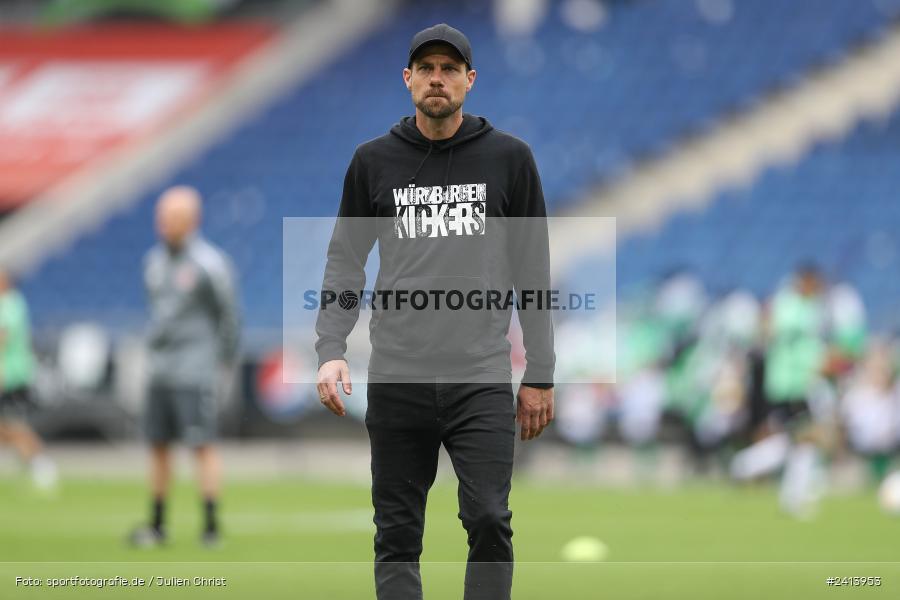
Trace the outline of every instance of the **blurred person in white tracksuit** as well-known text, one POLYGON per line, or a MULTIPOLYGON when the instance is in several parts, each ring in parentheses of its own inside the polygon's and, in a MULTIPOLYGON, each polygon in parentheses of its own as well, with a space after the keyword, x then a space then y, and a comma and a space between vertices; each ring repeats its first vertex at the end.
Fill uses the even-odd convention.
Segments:
POLYGON ((878 484, 889 471, 891 456, 900 442, 900 396, 895 379, 894 350, 887 341, 875 341, 872 345, 863 362, 859 367, 840 403, 842 422, 850 448, 867 460, 873 482, 878 484))

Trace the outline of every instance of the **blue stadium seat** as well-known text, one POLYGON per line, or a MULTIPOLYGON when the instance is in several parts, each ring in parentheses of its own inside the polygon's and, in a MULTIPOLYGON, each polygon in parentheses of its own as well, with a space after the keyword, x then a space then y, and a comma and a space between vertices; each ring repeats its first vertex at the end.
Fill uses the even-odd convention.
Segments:
MULTIPOLYGON (((281 321, 281 218, 287 216, 331 216, 336 212, 344 171, 355 146, 386 131, 400 116, 413 112, 399 76, 411 33, 437 21, 449 21, 470 35, 479 76, 466 108, 530 142, 534 150, 551 210, 574 201, 593 185, 624 172, 635 160, 663 152, 681 136, 709 128, 722 116, 753 104, 769 91, 791 82, 815 66, 837 59, 859 42, 877 35, 900 11, 898 0, 823 0, 811 1, 757 0, 733 3, 733 15, 723 24, 704 19, 693 2, 682 0, 608 3, 608 21, 596 32, 573 31, 562 19, 556 2, 531 40, 500 38, 485 2, 408 3, 389 23, 325 66, 311 80, 291 90, 121 214, 85 236, 23 281, 39 327, 74 318, 116 319, 116 327, 136 328, 142 321, 141 256, 153 242, 152 202, 164 187, 177 182, 196 185, 207 199, 206 234, 235 257, 240 273, 248 327, 277 330, 281 321)), ((705 276, 717 281, 738 276, 742 269, 755 290, 771 284, 772 272, 755 271, 753 258, 783 251, 762 268, 786 268, 795 257, 823 250, 795 240, 789 231, 791 210, 818 213, 820 204, 843 203, 822 213, 822 222, 861 234, 866 212, 842 222, 847 204, 883 194, 897 184, 883 179, 888 163, 886 142, 880 148, 861 151, 855 173, 867 173, 865 180, 824 167, 833 151, 816 152, 810 160, 823 161, 821 169, 801 165, 802 177, 787 172, 764 177, 747 198, 738 193, 704 215, 676 218, 659 236, 625 241, 619 278, 626 284, 666 265, 671 258, 691 259, 705 276), (714 261, 707 245, 697 240, 707 226, 725 232, 716 241, 739 238, 729 255, 744 266, 736 270, 714 261), (728 227, 737 219, 767 223, 767 227, 728 227)))
POLYGON ((900 204, 895 197, 900 187, 900 172, 896 168, 896 140, 900 138, 900 111, 896 112, 886 123, 863 123, 845 140, 817 147, 796 166, 769 169, 749 189, 722 193, 704 212, 672 216, 658 233, 634 236, 619 245, 617 279, 620 290, 636 289, 674 265, 691 267, 713 288, 745 287, 760 295, 771 293, 781 277, 803 260, 815 260, 831 280, 843 280, 859 287, 876 328, 892 330, 900 326, 900 279, 896 275, 900 262, 900 204))

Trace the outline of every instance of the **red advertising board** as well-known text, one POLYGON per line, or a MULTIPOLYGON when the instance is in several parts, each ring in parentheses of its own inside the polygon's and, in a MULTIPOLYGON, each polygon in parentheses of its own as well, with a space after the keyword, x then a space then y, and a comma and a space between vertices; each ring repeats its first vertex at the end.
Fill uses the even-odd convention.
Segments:
POLYGON ((150 24, 108 24, 45 32, 30 30, 0 29, 0 210, 25 202, 69 174, 99 159, 109 151, 146 138, 206 98, 240 60, 272 38, 272 29, 264 24, 220 24, 195 28, 150 24))

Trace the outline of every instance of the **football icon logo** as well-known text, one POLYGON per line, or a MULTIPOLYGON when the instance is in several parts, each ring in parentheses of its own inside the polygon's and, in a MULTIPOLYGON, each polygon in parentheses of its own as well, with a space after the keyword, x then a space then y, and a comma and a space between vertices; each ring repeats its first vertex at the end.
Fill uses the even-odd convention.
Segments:
POLYGON ((339 295, 338 300, 339 305, 342 309, 349 310, 353 309, 357 306, 359 301, 358 297, 353 291, 345 290, 339 295))

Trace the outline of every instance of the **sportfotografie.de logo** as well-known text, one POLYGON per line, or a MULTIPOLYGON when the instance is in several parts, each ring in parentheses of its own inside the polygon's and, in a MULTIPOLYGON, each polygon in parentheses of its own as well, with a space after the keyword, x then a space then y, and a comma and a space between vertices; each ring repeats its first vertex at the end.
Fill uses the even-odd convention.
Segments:
POLYGON ((514 307, 518 310, 585 311, 597 310, 597 293, 563 292, 555 289, 543 290, 522 290, 516 293, 511 290, 440 290, 404 289, 372 290, 320 290, 306 289, 303 295, 303 310, 326 310, 335 307, 345 310, 353 310, 358 307, 362 310, 462 310, 490 310, 505 311, 514 307))

